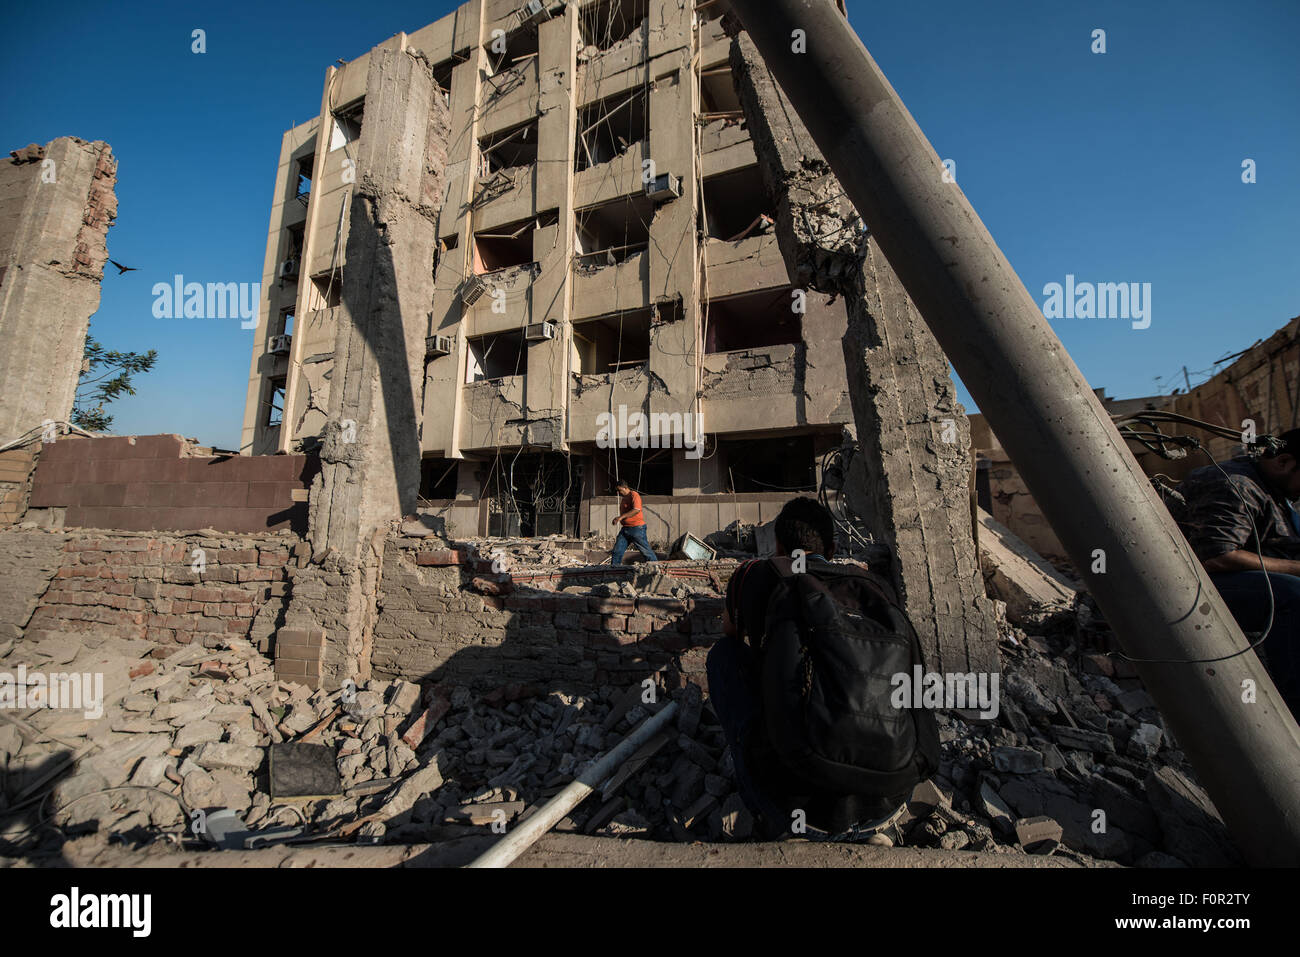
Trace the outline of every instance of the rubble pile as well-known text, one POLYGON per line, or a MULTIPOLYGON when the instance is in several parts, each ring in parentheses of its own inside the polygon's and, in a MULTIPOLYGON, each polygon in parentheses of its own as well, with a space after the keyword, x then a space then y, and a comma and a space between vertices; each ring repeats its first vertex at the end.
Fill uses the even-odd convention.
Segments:
MULTIPOLYGON (((66 835, 95 831, 134 844, 195 836, 195 811, 234 810, 250 830, 300 826, 304 837, 329 835, 366 841, 435 839, 440 825, 510 823, 557 791, 667 699, 659 686, 538 695, 517 684, 478 698, 464 688, 376 680, 329 693, 276 679, 269 662, 242 638, 221 639, 218 648, 191 647, 162 660, 148 657, 151 645, 111 638, 84 649, 77 640, 48 638, 24 647, 22 659, 31 670, 113 666, 101 718, 86 718, 79 712, 37 710, 19 725, 0 722, 0 765, 7 768, 0 847, 10 857, 23 840, 58 836, 33 826, 50 821, 66 835), (267 750, 286 741, 311 741, 333 750, 343 793, 314 800, 275 800, 269 790, 267 750), (26 799, 39 771, 71 751, 78 756, 38 804, 26 799)), ((720 727, 700 724, 704 706, 697 686, 676 692, 684 704, 676 728, 655 738, 604 791, 559 825, 561 830, 688 840, 747 836, 752 825, 732 785, 720 727)), ((0 667, 17 666, 0 655, 0 667)))
MULTIPOLYGON (((624 692, 608 687, 588 696, 557 691, 535 696, 525 686, 511 685, 477 699, 465 688, 432 688, 421 695, 419 686, 399 680, 359 693, 354 719, 343 724, 339 766, 345 790, 354 796, 321 809, 323 823, 350 817, 366 821, 359 833, 369 839, 428 840, 431 826, 457 824, 510 826, 574 779, 588 762, 602 754, 666 701, 659 691, 637 686, 624 692), (396 764, 402 773, 422 777, 418 788, 381 790, 396 764), (432 725, 441 719, 441 730, 431 733, 432 725)), ((557 829, 599 834, 686 840, 747 836, 753 824, 735 792, 720 727, 701 724, 703 709, 698 687, 679 692, 682 710, 676 726, 657 735, 603 789, 573 812, 557 829)))
POLYGON ((942 759, 939 773, 914 796, 915 816, 906 822, 907 844, 978 850, 1026 850, 1032 853, 1064 853, 1140 866, 1227 866, 1239 859, 1210 800, 1196 783, 1175 738, 1132 668, 1121 656, 1082 651, 1074 634, 1082 635, 1087 648, 1102 645, 1105 628, 1086 596, 1077 608, 1074 631, 1051 637, 1028 635, 1010 625, 1002 647, 1002 686, 997 719, 984 720, 971 711, 939 713, 942 759))
MULTIPOLYGON (((30 670, 103 673, 105 684, 103 717, 65 710, 5 711, 19 721, 0 720, 0 768, 6 771, 0 802, 0 855, 31 858, 43 841, 51 853, 62 837, 93 831, 134 845, 196 837, 196 811, 233 810, 250 832, 281 828, 298 840, 434 842, 465 826, 503 831, 519 822, 669 699, 679 700, 678 719, 644 746, 613 778, 562 821, 557 830, 668 841, 735 841, 755 837, 755 823, 736 791, 730 752, 706 696, 693 684, 668 689, 661 671, 651 683, 573 693, 511 683, 479 696, 466 687, 377 679, 327 693, 277 679, 268 660, 244 639, 216 636, 210 648, 190 646, 162 659, 151 643, 110 637, 48 635, 38 640, 0 645, 0 671, 30 670), (323 745, 336 763, 341 792, 292 799, 272 796, 268 752, 283 741, 323 745)), ((1154 704, 1122 658, 1080 650, 1097 646, 1105 628, 1084 600, 1065 630, 1033 636, 1007 625, 997 716, 961 711, 940 712, 942 761, 938 774, 918 787, 891 838, 906 845, 1006 853, 1047 853, 1140 866, 1212 866, 1237 860, 1226 834, 1154 704)))
POLYGON ((469 549, 470 553, 483 560, 490 561, 495 557, 502 557, 509 568, 543 568, 555 566, 579 566, 587 564, 583 541, 556 535, 542 538, 491 538, 458 539, 457 543, 469 549))

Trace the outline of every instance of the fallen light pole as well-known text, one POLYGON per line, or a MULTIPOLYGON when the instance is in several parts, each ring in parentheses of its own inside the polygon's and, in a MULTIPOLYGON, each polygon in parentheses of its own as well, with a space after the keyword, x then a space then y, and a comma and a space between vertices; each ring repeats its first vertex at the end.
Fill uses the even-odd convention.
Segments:
POLYGON ((736 13, 1021 475, 1098 602, 1128 655, 1138 660, 1141 675, 1248 861, 1256 865, 1300 865, 1300 730, 1253 651, 1221 660, 1249 644, 1078 369, 955 182, 946 181, 941 160, 846 20, 829 0, 731 0, 736 13))
POLYGON ((658 712, 645 720, 618 745, 599 759, 536 812, 470 864, 469 868, 502 868, 507 866, 525 851, 606 780, 668 721, 677 713, 677 702, 670 702, 658 712))

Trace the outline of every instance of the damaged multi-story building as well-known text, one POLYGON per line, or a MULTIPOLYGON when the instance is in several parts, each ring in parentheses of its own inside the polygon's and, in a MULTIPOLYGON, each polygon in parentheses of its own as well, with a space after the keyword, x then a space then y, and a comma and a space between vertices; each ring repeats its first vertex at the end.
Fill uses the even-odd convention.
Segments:
POLYGON ((412 405, 418 428, 420 508, 453 535, 582 535, 608 527, 612 506, 593 503, 623 476, 644 494, 652 539, 668 542, 685 532, 706 535, 736 520, 767 521, 790 493, 818 488, 821 456, 842 443, 842 426, 852 421, 842 350, 844 311, 832 295, 796 288, 778 249, 770 204, 736 90, 718 2, 699 8, 680 0, 608 0, 567 4, 472 0, 430 26, 394 37, 353 61, 326 69, 320 114, 283 135, 242 437, 245 453, 305 452, 321 445, 338 376, 337 334, 355 310, 346 302, 352 237, 360 139, 373 114, 366 83, 373 60, 387 51, 405 51, 430 67, 447 130, 440 191, 416 203, 433 224, 427 260, 398 262, 392 272, 407 337, 422 344, 409 397, 386 388, 385 402, 412 405))

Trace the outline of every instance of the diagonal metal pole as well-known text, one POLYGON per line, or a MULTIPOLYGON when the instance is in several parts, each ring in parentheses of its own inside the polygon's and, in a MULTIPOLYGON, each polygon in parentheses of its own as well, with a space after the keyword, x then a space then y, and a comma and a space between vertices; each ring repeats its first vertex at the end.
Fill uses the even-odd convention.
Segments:
POLYGON ((1012 460, 1101 607, 1126 653, 1136 659, 1173 659, 1138 663, 1140 673, 1246 858, 1255 865, 1300 865, 1300 730, 1254 652, 1207 663, 1247 647, 1248 643, 1082 375, 956 183, 944 182, 942 162, 857 36, 830 0, 732 0, 733 8, 1012 460))
POLYGON ((603 786, 620 766, 677 714, 677 702, 669 702, 665 707, 644 721, 618 745, 595 761, 574 780, 514 830, 467 866, 471 868, 504 868, 514 861, 595 790, 603 786))

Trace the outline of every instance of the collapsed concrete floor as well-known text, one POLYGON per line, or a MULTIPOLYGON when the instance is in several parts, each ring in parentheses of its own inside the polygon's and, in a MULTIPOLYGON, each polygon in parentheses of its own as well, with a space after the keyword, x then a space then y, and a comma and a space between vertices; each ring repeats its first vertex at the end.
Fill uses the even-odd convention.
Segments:
MULTIPOLYGON (((61 633, 46 626, 36 635, 0 641, 0 673, 103 673, 105 713, 99 721, 69 710, 0 711, 0 853, 9 866, 44 865, 137 853, 144 862, 166 851, 210 847, 194 830, 194 810, 230 809, 249 832, 291 828, 305 853, 325 853, 325 845, 443 845, 515 826, 652 711, 674 697, 682 703, 676 726, 652 740, 617 777, 561 821, 556 834, 682 844, 695 842, 757 845, 751 818, 735 791, 730 755, 706 694, 690 677, 699 670, 670 665, 654 672, 654 703, 640 681, 564 691, 499 675, 496 686, 375 677, 348 691, 315 690, 277 676, 270 660, 243 637, 207 631, 193 645, 169 647, 110 634, 108 629, 61 633), (267 752, 280 741, 312 741, 330 749, 339 775, 339 791, 309 799, 272 799, 267 752)), ((1004 855, 1009 863, 1035 864, 1044 853, 1078 865, 1211 866, 1236 862, 1235 851, 1153 703, 1124 659, 1107 652, 1113 641, 1090 600, 1015 565, 992 527, 983 547, 1024 586, 1010 606, 1023 628, 1002 621, 1001 700, 997 718, 983 719, 971 711, 940 712, 943 764, 932 781, 918 787, 902 824, 900 854, 948 854, 958 866, 1004 855)), ((725 561, 688 588, 717 618, 725 561)), ((592 601, 604 602, 637 588, 630 581, 577 586, 592 601)), ((465 594, 485 583, 466 572, 465 594)), ((638 572, 638 583, 667 579, 638 572)), ((1012 598, 1005 580, 987 579, 1012 598)))

